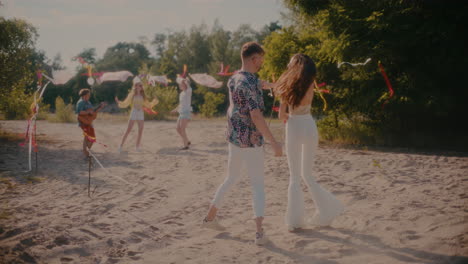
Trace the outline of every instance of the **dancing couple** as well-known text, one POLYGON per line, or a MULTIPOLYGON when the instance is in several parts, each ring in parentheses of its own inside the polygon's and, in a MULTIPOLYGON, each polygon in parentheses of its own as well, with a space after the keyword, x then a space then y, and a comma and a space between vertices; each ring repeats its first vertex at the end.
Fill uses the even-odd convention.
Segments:
POLYGON ((297 54, 292 57, 286 71, 281 76, 276 84, 270 84, 259 80, 254 74, 260 70, 263 62, 264 51, 258 43, 248 42, 243 45, 241 52, 242 66, 241 70, 230 78, 228 83, 230 104, 227 115, 228 119, 227 139, 228 143, 228 158, 227 175, 223 183, 218 187, 207 214, 202 223, 203 227, 219 230, 225 229, 217 220, 216 216, 226 193, 240 177, 241 165, 245 163, 251 184, 253 196, 253 206, 256 225, 255 244, 262 245, 268 241, 263 227, 265 197, 264 190, 264 154, 263 149, 264 137, 269 141, 277 157, 282 155, 282 147, 274 138, 263 116, 264 106, 262 94, 262 89, 274 88, 281 101, 280 110, 280 118, 286 121, 286 151, 290 173, 287 210, 285 219, 287 227, 290 232, 298 232, 305 226, 304 215, 304 200, 300 184, 301 175, 306 183, 312 195, 317 211, 312 220, 315 225, 327 225, 344 210, 343 205, 332 194, 321 187, 316 181, 312 173, 314 156, 318 145, 318 134, 316 125, 310 111, 314 90, 314 81, 316 74, 316 68, 314 62, 307 56, 303 54, 297 54))

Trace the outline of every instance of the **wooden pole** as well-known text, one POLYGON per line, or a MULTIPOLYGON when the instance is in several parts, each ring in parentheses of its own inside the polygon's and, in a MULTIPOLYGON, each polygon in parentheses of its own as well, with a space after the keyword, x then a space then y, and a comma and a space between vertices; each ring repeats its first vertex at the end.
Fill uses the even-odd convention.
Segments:
POLYGON ((90 197, 90 191, 91 175, 91 157, 92 156, 88 155, 88 170, 89 174, 88 185, 88 197, 90 197))
POLYGON ((35 155, 35 166, 36 164, 35 169, 35 173, 37 176, 38 170, 38 155, 36 150, 35 155))

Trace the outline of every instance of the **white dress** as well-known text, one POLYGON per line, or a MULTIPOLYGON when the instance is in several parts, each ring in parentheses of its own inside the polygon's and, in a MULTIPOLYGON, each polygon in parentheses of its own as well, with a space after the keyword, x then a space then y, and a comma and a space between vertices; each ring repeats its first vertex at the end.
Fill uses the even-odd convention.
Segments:
POLYGON ((140 95, 135 95, 133 99, 133 103, 131 112, 130 116, 130 120, 144 120, 144 116, 143 107, 144 100, 142 96, 140 95))

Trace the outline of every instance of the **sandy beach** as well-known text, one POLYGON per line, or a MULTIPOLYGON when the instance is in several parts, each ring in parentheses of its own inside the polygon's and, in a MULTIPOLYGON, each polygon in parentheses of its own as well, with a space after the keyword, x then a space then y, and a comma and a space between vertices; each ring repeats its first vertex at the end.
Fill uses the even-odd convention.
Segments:
MULTIPOLYGON (((98 120, 95 124, 97 139, 108 147, 97 144, 92 149, 105 169, 95 164, 92 170, 91 197, 88 197, 88 164, 83 160, 81 151, 82 134, 77 125, 39 121, 37 127, 39 151, 39 173, 27 173, 27 148, 18 146, 18 142, 2 141, 0 149, 0 263, 308 263, 319 264, 390 263, 468 263, 468 153, 431 152, 427 153, 390 149, 347 148, 320 146, 315 162, 315 176, 321 185, 335 194, 346 206, 345 212, 336 219, 330 227, 309 227, 300 233, 289 233, 284 223, 289 175, 286 157, 274 158, 270 147, 266 146, 265 167, 266 207, 265 230, 270 242, 262 247, 254 245, 254 224, 249 180, 246 174, 228 194, 219 213, 221 223, 228 228, 224 232, 202 229, 200 225, 216 189, 224 180, 227 163, 227 144, 224 137, 226 124, 225 120, 200 120, 191 122, 188 131, 192 144, 191 150, 179 151, 182 143, 175 131, 175 121, 145 122, 142 152, 135 152, 135 128, 120 155, 117 149, 127 122, 116 120, 98 120), (34 176, 31 184, 27 180, 27 176, 34 176)), ((26 121, 0 121, 1 130, 16 134, 24 133, 26 121)), ((310 194, 304 184, 307 213, 309 217, 316 211, 310 194)), ((284 127, 281 123, 272 123, 273 134, 283 142, 284 127)))

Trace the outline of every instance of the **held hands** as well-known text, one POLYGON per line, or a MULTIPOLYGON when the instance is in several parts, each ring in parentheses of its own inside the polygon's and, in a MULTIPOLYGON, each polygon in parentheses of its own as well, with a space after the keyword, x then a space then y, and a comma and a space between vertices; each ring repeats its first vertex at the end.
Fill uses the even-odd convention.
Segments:
POLYGON ((116 95, 114 98, 116 103, 117 103, 118 105, 119 101, 116 95))
POLYGON ((275 154, 274 155, 275 157, 279 157, 283 155, 282 146, 281 144, 275 141, 276 142, 272 142, 271 144, 275 154))

